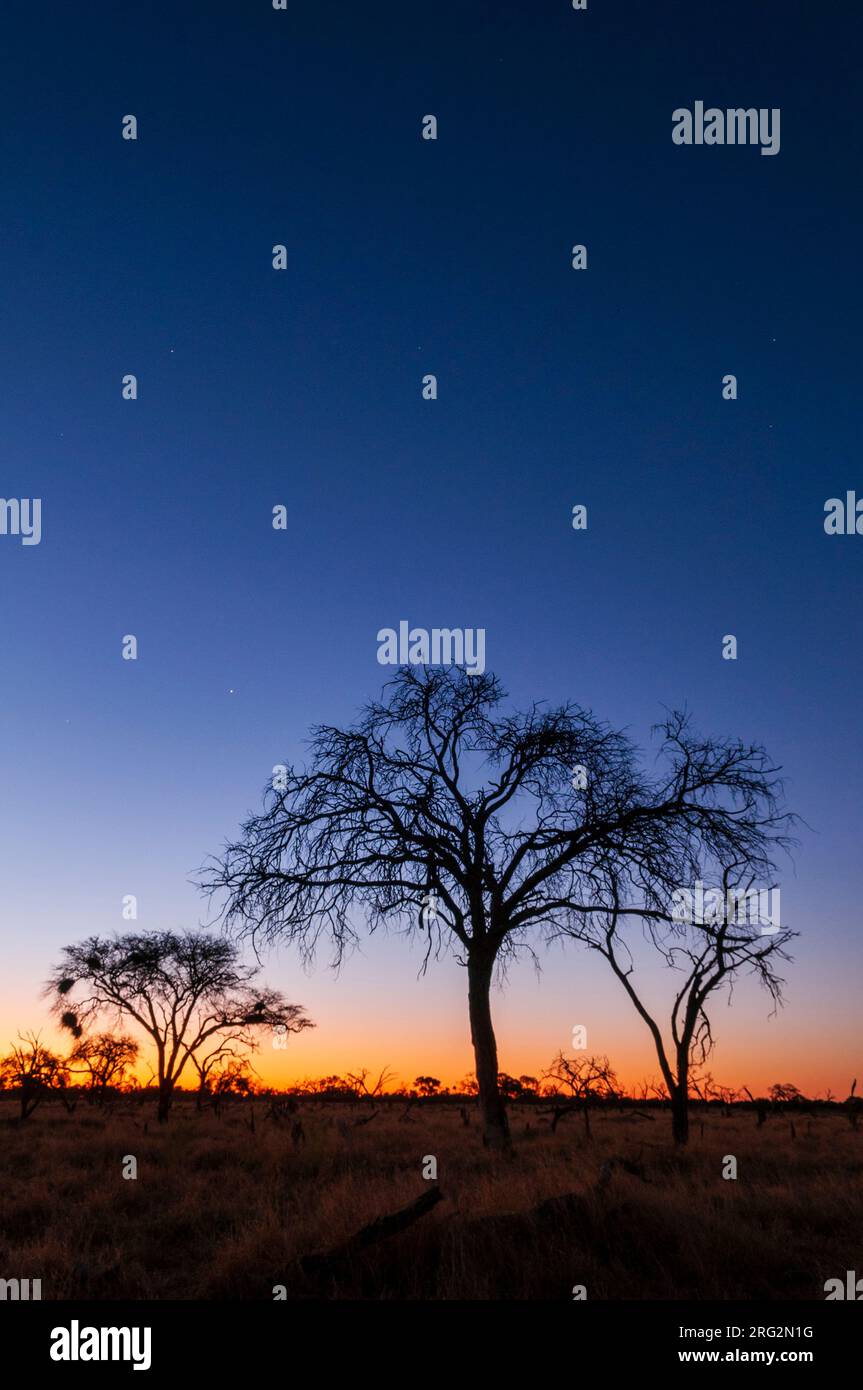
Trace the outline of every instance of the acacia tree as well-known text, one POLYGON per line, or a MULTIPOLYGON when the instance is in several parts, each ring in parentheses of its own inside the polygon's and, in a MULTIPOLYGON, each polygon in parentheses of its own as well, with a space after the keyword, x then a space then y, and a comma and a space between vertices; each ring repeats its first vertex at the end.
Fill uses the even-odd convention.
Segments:
POLYGON ((216 1039, 254 1050, 256 1028, 283 1025, 292 1033, 313 1026, 300 1005, 288 1003, 280 992, 254 985, 260 967, 241 964, 237 944, 198 933, 165 931, 100 938, 96 935, 65 949, 45 988, 62 1025, 80 1039, 87 1025, 107 1016, 134 1022, 151 1038, 157 1056, 158 1120, 167 1119, 176 1087, 190 1059, 216 1039))
POLYGON ((768 1093, 770 1100, 779 1109, 785 1104, 797 1105, 805 1100, 803 1093, 794 1085, 790 1083, 776 1083, 769 1088, 768 1093))
POLYGON ((763 924, 738 908, 752 888, 751 864, 760 857, 753 852, 753 860, 746 865, 745 887, 739 862, 724 866, 716 895, 722 905, 702 920, 681 921, 670 903, 667 910, 624 909, 622 877, 609 867, 606 888, 610 899, 605 908, 571 913, 563 932, 601 954, 609 963, 651 1035, 671 1106, 673 1138, 679 1145, 689 1142, 689 1097, 694 1069, 703 1066, 715 1047, 708 1006, 722 986, 730 989, 743 974, 754 974, 777 1008, 781 1004, 783 981, 776 971, 780 960, 789 958, 785 948, 796 933, 770 925, 770 934, 762 934, 763 924), (647 939, 677 976, 666 1033, 639 991, 632 952, 625 937, 624 918, 641 917, 647 939))
POLYGON ((440 1079, 427 1075, 415 1077, 413 1085, 419 1096, 426 1098, 431 1098, 437 1096, 440 1092, 441 1083, 440 1079))
POLYGON ((472 677, 461 669, 404 667, 352 727, 313 729, 307 769, 284 766, 265 792, 264 810, 246 821, 237 840, 201 870, 200 887, 217 898, 218 917, 242 936, 293 943, 308 961, 322 938, 332 941, 336 966, 359 935, 360 917, 370 931, 382 924, 412 930, 425 940, 424 966, 449 947, 467 971, 469 1019, 486 1144, 508 1146, 507 1112, 498 1088, 498 1057, 490 1003, 491 979, 540 932, 548 933, 572 907, 596 903, 608 855, 643 885, 648 904, 655 884, 683 883, 702 843, 718 849, 761 842, 775 830, 773 772, 761 749, 727 741, 706 741, 692 736, 684 716, 672 715, 662 727, 662 770, 651 776, 641 771, 628 738, 574 705, 506 713, 500 709, 505 693, 492 673, 472 677))
POLYGON ((126 1035, 117 1036, 109 1033, 102 1033, 89 1037, 80 1037, 66 1061, 70 1071, 84 1070, 88 1077, 91 1097, 99 1104, 103 1103, 110 1089, 121 1085, 127 1071, 137 1061, 139 1046, 136 1040, 126 1035))

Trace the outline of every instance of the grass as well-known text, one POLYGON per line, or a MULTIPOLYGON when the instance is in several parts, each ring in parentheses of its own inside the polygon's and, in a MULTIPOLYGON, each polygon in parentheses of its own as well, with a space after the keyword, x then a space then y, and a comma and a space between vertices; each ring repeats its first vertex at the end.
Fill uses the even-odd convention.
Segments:
POLYGON ((165 1126, 157 1125, 149 1104, 102 1114, 82 1104, 72 1114, 46 1105, 20 1125, 12 1101, 0 1101, 0 1278, 41 1278, 43 1299, 272 1299, 274 1286, 283 1285, 289 1298, 462 1299, 571 1299, 576 1284, 592 1299, 822 1299, 824 1281, 860 1266, 862 1138, 840 1115, 795 1116, 795 1139, 787 1116, 774 1116, 759 1129, 749 1111, 695 1115, 689 1148, 675 1152, 666 1114, 649 1121, 615 1110, 595 1114, 591 1140, 576 1117, 563 1121, 555 1134, 528 1106, 511 1108, 515 1156, 498 1156, 482 1148, 475 1114, 466 1128, 455 1105, 417 1105, 405 1119, 403 1104, 385 1103, 368 1125, 352 1125, 370 1106, 305 1101, 299 1106, 306 1142, 292 1143, 291 1123, 265 1119, 265 1105, 255 1103, 255 1131, 250 1130, 248 1102, 226 1107, 220 1118, 183 1099, 165 1126), (422 1162, 434 1155, 444 1201, 409 1229, 338 1263, 326 1276, 304 1274, 301 1257, 337 1247, 373 1219, 408 1205, 428 1189, 422 1162), (726 1154, 737 1157, 737 1180, 721 1177, 726 1154), (123 1158, 137 1159, 137 1180, 122 1178, 123 1158))

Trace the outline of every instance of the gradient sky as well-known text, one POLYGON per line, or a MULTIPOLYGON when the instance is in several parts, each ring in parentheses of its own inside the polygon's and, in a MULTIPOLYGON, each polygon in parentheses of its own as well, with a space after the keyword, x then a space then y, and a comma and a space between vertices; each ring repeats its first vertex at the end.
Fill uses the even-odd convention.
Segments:
MULTIPOLYGON (((665 706, 687 705, 704 732, 762 741, 786 771, 789 805, 806 819, 794 865, 781 879, 783 923, 800 932, 782 1016, 749 984, 716 1013, 715 1076, 756 1089, 778 1080, 845 1095, 861 1056, 860 835, 861 537, 826 537, 823 503, 863 484, 859 461, 860 125, 855 93, 862 17, 848 4, 594 0, 579 14, 564 0, 515 3, 294 0, 280 13, 266 0, 178 0, 135 5, 9 2, 4 12, 2 282, 2 495, 43 498, 41 545, 0 535, 3 939, 0 1043, 46 1020, 39 987, 63 943, 122 927, 121 896, 137 894, 141 929, 193 926, 205 913, 190 876, 256 806, 274 762, 298 758, 310 724, 347 721, 382 685, 375 636, 381 626, 485 627, 488 662, 517 702, 574 699, 643 742, 665 706), (694 104, 781 108, 781 152, 673 145, 671 111, 694 104), (123 634, 138 635, 139 661, 120 660, 123 634), (438 142, 419 139, 424 114, 439 117, 438 142), (573 504, 589 506, 588 532, 571 530, 573 504), (588 245, 588 271, 570 269, 574 242, 588 245), (139 400, 121 400, 121 376, 138 375, 139 400), (721 400, 723 374, 739 376, 739 400, 721 400), (425 372, 438 374, 439 400, 421 400, 425 372), (739 660, 721 660, 723 634, 738 636, 739 660), (138 142, 120 139, 125 113, 139 118, 138 142), (288 271, 271 269, 273 244, 288 246, 288 271), (288 531, 272 530, 272 506, 288 507, 288 531)), ((365 1066, 458 1079, 471 1069, 464 970, 448 960, 418 980, 419 948, 381 935, 332 977, 323 958, 308 976, 287 948, 266 960, 266 979, 306 1005, 318 1028, 257 1065, 272 1080, 365 1066)), ((539 1073, 580 1022, 627 1081, 658 1072, 642 1026, 603 962, 571 948, 519 966, 494 1002, 502 1068, 539 1073)))

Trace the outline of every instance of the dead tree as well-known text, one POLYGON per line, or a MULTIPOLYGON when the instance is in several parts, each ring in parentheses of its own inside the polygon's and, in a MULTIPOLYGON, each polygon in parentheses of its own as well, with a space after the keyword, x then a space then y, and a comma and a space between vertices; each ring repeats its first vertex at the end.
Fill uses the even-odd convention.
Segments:
MULTIPOLYGON (((707 1007, 718 989, 732 985, 741 974, 754 973, 776 1008, 782 1003, 782 980, 776 969, 776 961, 789 958, 785 948, 795 934, 785 929, 762 935, 758 925, 724 909, 702 921, 680 920, 670 904, 653 887, 651 907, 624 907, 636 885, 623 881, 612 863, 605 866, 608 903, 604 913, 573 911, 564 932, 601 954, 608 962, 650 1033, 671 1104, 673 1137, 676 1143, 686 1144, 689 1134, 689 1096, 693 1070, 705 1063, 715 1044, 707 1007), (677 976, 666 1033, 646 1005, 636 985, 634 959, 623 933, 624 924, 633 917, 641 919, 645 936, 677 976)), ((731 841, 750 848, 751 862, 723 865, 716 894, 724 905, 751 891, 751 863, 765 864, 764 833, 760 823, 751 829, 751 841, 739 828, 731 841)), ((721 835, 716 842, 708 841, 708 848, 721 849, 727 842, 721 835)), ((706 871, 699 865, 697 878, 706 871)))
POLYGON ((674 714, 663 725, 659 772, 647 774, 631 741, 576 705, 503 713, 504 690, 492 673, 469 674, 464 668, 406 665, 353 726, 314 729, 308 768, 285 767, 266 791, 264 810, 246 821, 237 840, 200 872, 200 887, 218 901, 217 916, 243 937, 294 943, 308 960, 323 937, 329 936, 337 962, 356 941, 361 916, 367 929, 403 927, 424 939, 426 962, 451 950, 466 970, 469 1020, 486 1144, 507 1149, 510 1137, 491 1009, 491 984, 521 952, 530 952, 575 910, 601 910, 600 866, 608 860, 629 877, 654 885, 680 882, 680 864, 693 862, 699 844, 752 844, 769 831, 759 812, 772 796, 772 770, 760 748, 694 736, 684 715, 674 714))
POLYGON ((385 1092, 386 1085, 393 1079, 394 1074, 389 1067, 383 1067, 374 1085, 370 1085, 368 1079, 370 1074, 367 1068, 363 1068, 359 1073, 348 1073, 345 1079, 347 1083, 356 1093, 359 1098, 372 1100, 380 1098, 385 1092))
POLYGON ((768 1102, 763 1098, 756 1099, 752 1094, 748 1087, 743 1086, 742 1090, 749 1098, 756 1112, 756 1120, 758 1128, 762 1127, 767 1118, 768 1112, 768 1102))
POLYGON ((43 1100, 54 1094, 65 1097, 68 1075, 64 1062, 41 1043, 37 1033, 19 1034, 19 1044, 13 1044, 9 1053, 0 1060, 0 1086, 18 1092, 21 1122, 25 1121, 43 1100))
POLYGON ((863 1100, 855 1095, 857 1082, 856 1078, 852 1081, 850 1093, 845 1103, 846 1111, 849 1122, 854 1130, 857 1130, 859 1122, 860 1112, 863 1107, 863 1100))
MULTIPOLYGON (((620 1094, 620 1084, 606 1057, 566 1058, 561 1050, 551 1066, 543 1075, 543 1079, 565 1086, 576 1103, 582 1109, 586 1138, 591 1139, 590 1116, 590 1107, 599 1101, 611 1101, 620 1094)), ((571 1108, 566 1106, 555 1106, 551 1123, 552 1134, 556 1131, 558 1123, 571 1108)))

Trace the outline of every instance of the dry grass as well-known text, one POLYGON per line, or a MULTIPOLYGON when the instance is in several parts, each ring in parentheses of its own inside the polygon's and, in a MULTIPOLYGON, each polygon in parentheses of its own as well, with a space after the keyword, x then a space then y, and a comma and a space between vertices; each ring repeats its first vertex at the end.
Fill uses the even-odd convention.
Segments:
POLYGON ((563 1122, 555 1135, 531 1112, 513 1107, 514 1158, 498 1157, 482 1149, 475 1120, 465 1129, 454 1105, 417 1106, 405 1122, 401 1105, 384 1106, 368 1126, 349 1126, 364 1106, 302 1103, 305 1144, 291 1143, 291 1124, 268 1121, 259 1102, 254 1133, 247 1127, 247 1106, 228 1107, 220 1120, 182 1101, 165 1127, 156 1125, 150 1108, 103 1115, 82 1105, 72 1114, 45 1106, 21 1126, 11 1102, 0 1102, 0 1277, 41 1278, 44 1299, 271 1299, 275 1285, 285 1285, 289 1298, 495 1299, 572 1298, 572 1285, 585 1284, 589 1299, 823 1298, 823 1282, 860 1265, 862 1137, 839 1116, 797 1117, 794 1141, 787 1118, 773 1117, 759 1130, 748 1111, 695 1119, 689 1150, 675 1153, 666 1115, 649 1122, 617 1111, 596 1116, 589 1142, 577 1118, 563 1122), (421 1162, 434 1154, 444 1200, 415 1226, 354 1258, 325 1280, 304 1275, 300 1257, 337 1246, 367 1222, 408 1204, 427 1189, 421 1162), (615 1165, 608 1183, 597 1185, 605 1159, 640 1164, 643 1178, 615 1165), (123 1155, 137 1157, 137 1181, 121 1178, 123 1155), (724 1154, 738 1160, 738 1180, 721 1178, 724 1154), (575 1193, 575 1201, 543 1208, 542 1202, 575 1193))

